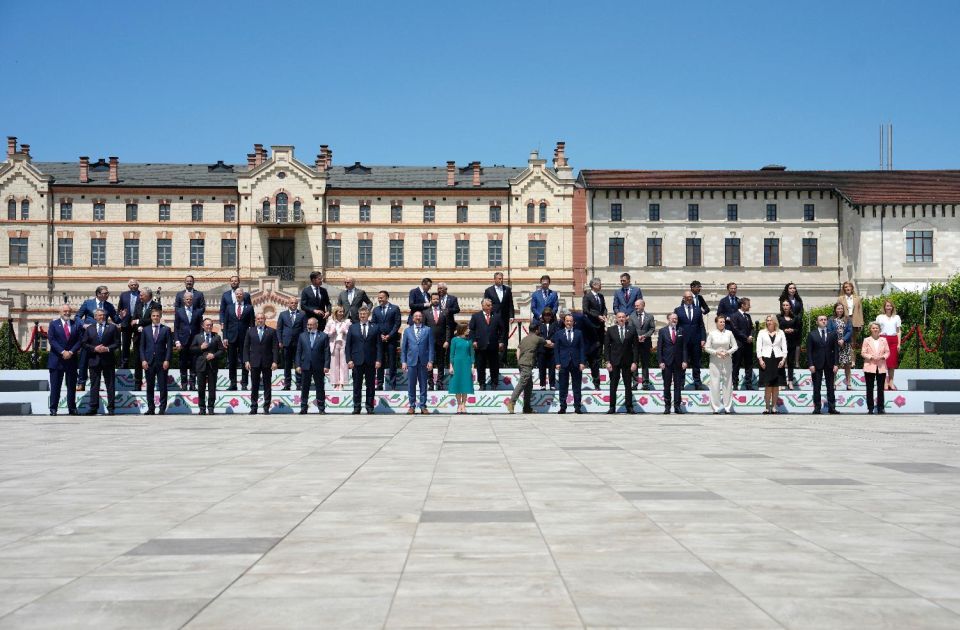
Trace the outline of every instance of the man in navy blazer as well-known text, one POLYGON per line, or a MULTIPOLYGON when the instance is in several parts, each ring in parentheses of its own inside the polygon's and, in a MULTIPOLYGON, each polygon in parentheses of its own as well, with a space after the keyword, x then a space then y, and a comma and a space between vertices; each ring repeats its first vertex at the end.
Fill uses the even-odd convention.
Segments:
POLYGON ((48 343, 50 350, 48 358, 48 366, 50 385, 50 415, 57 415, 62 385, 65 378, 67 391, 67 402, 70 415, 77 415, 76 398, 76 387, 78 354, 82 341, 82 327, 71 319, 72 309, 68 303, 60 306, 60 317, 51 321, 47 330, 48 343))
POLYGON ((402 321, 402 316, 399 307, 389 302, 389 292, 382 290, 377 293, 378 304, 371 309, 371 322, 378 327, 378 354, 381 358, 381 364, 376 371, 376 383, 383 389, 395 390, 396 386, 397 357, 399 348, 400 336, 399 331, 402 321))
POLYGON ((481 302, 481 311, 472 315, 468 326, 475 353, 478 384, 480 390, 490 389, 496 390, 499 385, 500 350, 505 346, 500 331, 504 321, 493 313, 492 301, 488 298, 484 298, 481 302), (488 370, 490 376, 489 387, 487 387, 486 375, 488 370))
POLYGON ((274 329, 266 326, 264 312, 256 313, 255 326, 247 329, 245 339, 243 343, 243 360, 244 366, 251 376, 251 392, 250 415, 257 414, 259 395, 261 385, 264 393, 264 414, 270 414, 272 402, 272 372, 276 370, 279 359, 279 347, 274 329))
MULTIPOLYGON (((227 310, 232 308, 235 312, 236 306, 236 292, 239 287, 240 280, 238 275, 232 275, 229 280, 230 288, 222 294, 220 303, 219 316, 219 322, 222 329, 226 321, 226 314, 227 310)), ((251 305, 250 295, 245 292, 243 302, 248 305, 251 305)))
POLYGON ((120 367, 124 369, 128 367, 131 346, 137 321, 141 310, 139 282, 135 279, 129 279, 128 284, 128 290, 120 294, 117 299, 116 309, 121 336, 120 367))
POLYGON ((589 326, 589 330, 584 329, 587 336, 587 363, 590 367, 594 388, 600 389, 600 357, 603 350, 602 346, 608 312, 606 306, 605 297, 602 293, 602 281, 596 277, 590 280, 590 289, 583 294, 581 320, 585 325, 589 326))
POLYGON ((581 403, 582 375, 586 365, 586 352, 582 332, 574 328, 575 319, 572 314, 568 313, 563 318, 563 327, 554 334, 553 341, 556 364, 555 368, 559 373, 559 388, 560 408, 558 413, 562 414, 566 413, 568 393, 571 377, 573 381, 574 408, 577 414, 584 413, 581 403))
MULTIPOLYGON (((119 321, 115 308, 108 300, 110 293, 106 286, 101 285, 96 288, 95 297, 85 300, 77 311, 76 320, 86 329, 95 322, 94 314, 97 309, 104 309, 107 320, 115 323, 119 321)), ((77 391, 83 391, 86 385, 88 368, 88 354, 85 349, 81 347, 79 359, 79 371, 76 387, 77 391)))
POLYGON ((809 332, 806 342, 807 361, 813 382, 813 414, 822 414, 822 402, 821 393, 823 380, 826 379, 828 413, 837 415, 835 396, 835 378, 838 370, 837 355, 838 348, 836 331, 827 329, 827 315, 818 315, 817 320, 817 327, 809 332))
POLYGON ((682 304, 676 308, 674 312, 678 318, 677 324, 682 331, 687 347, 686 355, 693 374, 694 388, 698 390, 704 389, 701 378, 701 365, 702 349, 706 341, 706 331, 703 316, 702 306, 698 306, 695 302, 693 291, 687 290, 684 295, 682 304))
POLYGON ((87 415, 94 415, 98 413, 100 398, 100 385, 102 377, 107 393, 107 415, 114 415, 115 407, 115 386, 116 352, 120 346, 120 337, 119 328, 114 324, 106 320, 105 309, 97 309, 94 314, 95 323, 84 330, 83 344, 89 356, 90 386, 87 415))
POLYGON ((511 287, 504 285, 504 276, 502 272, 496 272, 494 276, 494 284, 485 290, 483 297, 491 300, 493 315, 500 319, 501 324, 499 330, 499 362, 505 362, 507 345, 511 322, 515 317, 515 305, 511 287))
POLYGON ((248 372, 241 362, 243 354, 243 346, 248 328, 254 324, 254 310, 246 299, 246 294, 243 290, 238 288, 234 295, 234 301, 230 303, 224 314, 224 321, 222 325, 222 336, 228 359, 228 373, 231 391, 237 389, 236 371, 238 363, 241 363, 241 386, 246 391, 248 382, 248 372))
POLYGON ((737 295, 738 285, 734 282, 728 282, 726 286, 728 294, 723 298, 719 302, 716 309, 717 315, 724 317, 727 321, 727 326, 729 326, 731 318, 738 312, 740 305, 737 295))
POLYGON ((661 328, 658 335, 657 354, 658 363, 662 373, 664 386, 664 413, 669 414, 671 410, 671 402, 676 413, 683 413, 681 393, 685 378, 685 371, 689 363, 688 348, 684 330, 678 326, 678 316, 676 312, 668 314, 668 325, 661 328))
POLYGON ((192 349, 191 355, 195 358, 194 368, 198 381, 197 386, 200 415, 213 415, 216 402, 216 390, 218 371, 218 363, 224 352, 223 342, 219 335, 213 332, 213 323, 211 318, 207 317, 202 322, 203 331, 195 336, 191 343, 192 349))
POLYGON ((408 395, 409 405, 408 414, 414 414, 418 405, 421 414, 427 414, 426 405, 427 379, 428 372, 432 371, 434 359, 434 345, 431 329, 423 324, 423 311, 418 311, 413 314, 413 324, 403 332, 400 352, 401 358, 401 366, 408 379, 408 395), (419 386, 419 399, 415 396, 419 386))
POLYGON ((175 346, 178 351, 180 366, 180 381, 182 390, 196 389, 196 374, 191 346, 194 338, 202 330, 203 312, 193 306, 194 293, 185 293, 182 298, 182 306, 174 308, 174 332, 175 346))
POLYGON ((416 288, 410 290, 408 298, 408 304, 410 312, 408 316, 407 325, 412 325, 413 321, 413 312, 421 312, 430 306, 430 290, 432 286, 432 280, 426 277, 421 280, 420 287, 416 288))
POLYGON ((634 307, 636 300, 644 298, 640 288, 631 286, 631 278, 630 274, 625 272, 620 275, 620 280, 621 288, 614 293, 613 308, 614 314, 619 313, 626 313, 628 316, 634 312, 634 307))
POLYGON ((175 296, 174 308, 178 308, 184 306, 184 295, 192 295, 193 308, 199 311, 202 316, 205 312, 205 297, 202 291, 194 289, 195 280, 193 275, 186 275, 184 282, 184 289, 177 292, 175 296))
POLYGON ((447 321, 450 328, 448 338, 452 339, 455 335, 457 323, 455 316, 460 312, 458 297, 448 294, 448 285, 444 282, 440 282, 436 284, 437 293, 439 300, 440 308, 447 313, 447 321))
POLYGON ((554 314, 559 310, 559 298, 558 293, 550 288, 551 280, 549 275, 543 275, 540 279, 540 287, 534 291, 531 296, 531 316, 530 327, 533 328, 539 326, 542 312, 546 308, 550 308, 554 314))
POLYGON ((160 308, 154 308, 150 313, 151 320, 150 324, 144 326, 140 336, 140 351, 139 355, 142 367, 146 372, 146 378, 147 382, 146 393, 148 408, 146 415, 154 415, 155 411, 154 391, 155 385, 159 383, 160 396, 159 415, 164 415, 167 407, 167 377, 172 357, 173 341, 173 336, 169 328, 161 323, 161 316, 162 312, 160 308))
POLYGON ((347 362, 347 367, 352 370, 353 386, 353 414, 360 414, 362 385, 365 380, 367 385, 365 398, 367 413, 374 414, 374 395, 375 391, 374 378, 376 370, 380 368, 382 360, 380 338, 380 331, 377 325, 370 322, 370 313, 368 308, 364 306, 358 311, 359 321, 350 326, 345 340, 344 351, 347 362))
MULTIPOLYGON (((289 391, 291 387, 291 371, 293 367, 299 338, 305 327, 305 316, 298 308, 298 301, 296 297, 291 297, 288 302, 288 309, 280 312, 277 319, 277 337, 281 352, 281 359, 284 376, 283 391, 289 391)), ((301 380, 301 373, 296 371, 296 387, 300 390, 301 380)))
POLYGON ((316 402, 320 414, 325 414, 325 375, 329 373, 331 357, 329 347, 329 338, 327 334, 318 330, 319 323, 316 317, 310 317, 306 324, 306 331, 302 332, 296 341, 295 357, 296 371, 300 380, 301 403, 300 414, 308 414, 311 381, 315 387, 316 402))
POLYGON ((331 310, 331 303, 328 292, 322 285, 323 281, 323 274, 319 271, 312 271, 309 276, 310 283, 302 291, 300 297, 300 307, 307 317, 316 317, 318 320, 318 325, 319 329, 323 330, 331 310))

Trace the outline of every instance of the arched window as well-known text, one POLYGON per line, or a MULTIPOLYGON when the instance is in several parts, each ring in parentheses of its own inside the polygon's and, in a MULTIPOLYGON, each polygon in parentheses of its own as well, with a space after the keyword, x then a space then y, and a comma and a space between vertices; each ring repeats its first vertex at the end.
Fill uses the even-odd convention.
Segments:
POLYGON ((26 199, 21 202, 21 220, 25 220, 29 219, 29 212, 30 204, 29 200, 26 199))
POLYGON ((12 199, 8 201, 8 220, 16 220, 17 205, 15 200, 12 199))
POLYGON ((527 204, 527 223, 535 223, 535 207, 532 202, 527 204))
POLYGON ((262 221, 267 222, 270 220, 270 215, 271 209, 269 200, 264 200, 262 206, 262 215, 261 217, 262 221))
POLYGON ((281 192, 276 195, 276 219, 278 223, 286 223, 288 220, 288 198, 287 194, 281 192))
POLYGON ((547 205, 544 201, 539 204, 539 223, 546 223, 547 219, 547 205))
POLYGON ((294 221, 299 222, 303 221, 302 206, 301 201, 295 201, 293 206, 294 214, 294 221))

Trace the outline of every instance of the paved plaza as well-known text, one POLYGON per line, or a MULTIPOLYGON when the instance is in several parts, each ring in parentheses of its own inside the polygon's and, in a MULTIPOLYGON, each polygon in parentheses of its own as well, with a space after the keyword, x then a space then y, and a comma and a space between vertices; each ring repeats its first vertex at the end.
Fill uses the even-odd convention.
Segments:
POLYGON ((546 415, 531 416, 359 416, 24 417, 0 418, 0 629, 132 628, 251 629, 286 628, 793 628, 960 629, 960 418, 948 416, 870 416, 546 415))

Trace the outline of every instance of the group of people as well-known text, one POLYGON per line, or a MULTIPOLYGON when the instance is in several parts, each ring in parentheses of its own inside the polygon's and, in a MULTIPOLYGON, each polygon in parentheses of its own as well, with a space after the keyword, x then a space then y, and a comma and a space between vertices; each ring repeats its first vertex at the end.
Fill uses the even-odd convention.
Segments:
MULTIPOLYGON (((94 297, 84 301, 75 315, 68 303, 48 326, 51 415, 58 411, 61 385, 66 382, 68 411, 77 414, 77 395, 90 383, 89 415, 98 413, 101 381, 107 392, 106 413, 114 414, 116 369, 133 367, 133 388, 140 391, 146 375, 147 415, 166 412, 168 373, 175 350, 179 356, 180 388, 196 390, 201 414, 214 413, 217 379, 223 358, 232 390, 240 389, 252 391, 250 413, 258 413, 261 393, 264 413, 271 413, 273 371, 282 368, 284 391, 294 385, 301 393, 301 413, 308 413, 312 393, 319 413, 325 413, 325 380, 339 391, 352 381, 354 413, 374 413, 376 389, 396 389, 398 367, 407 374, 409 413, 426 413, 427 391, 445 389, 457 397, 457 411, 464 414, 475 380, 480 390, 497 389, 515 307, 512 291, 498 271, 469 322, 458 322, 459 302, 442 282, 435 286, 429 277, 409 292, 406 328, 401 331, 403 314, 385 289, 376 293, 376 303, 348 276, 334 303, 324 285, 322 272, 311 272, 308 285, 277 316, 275 329, 266 325, 265 314, 256 310, 236 275, 221 296, 217 318, 207 316, 206 299, 189 274, 174 298, 172 328, 162 322, 163 308, 151 290, 132 280, 113 305, 107 286, 97 287, 94 297)), ((828 413, 835 413, 834 375, 842 368, 850 389, 850 369, 864 323, 861 302, 850 282, 844 284, 831 317, 818 316, 816 326, 804 337, 802 298, 792 282, 783 287, 779 315, 768 315, 758 332, 750 314, 750 298, 737 296, 737 283, 727 283, 727 293, 716 306, 715 329, 708 333, 703 319, 712 309, 701 295, 702 285, 694 280, 660 330, 628 272, 622 274, 609 311, 601 280, 591 279, 579 312, 561 312, 559 296, 545 274, 532 294, 529 334, 521 339, 516 353, 520 376, 507 404, 512 413, 522 394, 524 412, 532 412, 533 370, 537 368, 542 389, 559 389, 560 413, 566 413, 568 394, 572 388, 574 412, 583 413, 581 385, 587 369, 595 389, 599 389, 601 365, 609 372, 611 413, 617 413, 617 392, 622 382, 628 414, 635 412, 634 388, 652 389, 649 375, 651 356, 662 372, 665 413, 682 413, 681 394, 687 369, 691 370, 694 389, 705 389, 701 375, 702 353, 708 354, 713 413, 732 412, 732 393, 744 372, 743 389, 754 389, 754 356, 759 368, 758 386, 764 387, 765 413, 776 413, 780 387, 795 388, 801 344, 805 345, 813 385, 814 413, 822 412, 821 391, 826 381, 828 413)), ((890 300, 860 346, 866 374, 869 412, 883 413, 883 391, 891 389, 902 325, 890 300)))

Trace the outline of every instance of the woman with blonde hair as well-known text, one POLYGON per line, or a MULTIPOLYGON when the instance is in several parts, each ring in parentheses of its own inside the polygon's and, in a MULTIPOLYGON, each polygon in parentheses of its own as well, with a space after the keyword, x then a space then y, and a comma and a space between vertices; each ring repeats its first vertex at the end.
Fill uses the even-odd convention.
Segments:
POLYGON ((784 368, 787 361, 787 342, 783 331, 779 329, 777 320, 774 315, 768 315, 765 319, 765 330, 758 333, 756 347, 756 354, 760 365, 759 384, 764 387, 765 414, 777 414, 780 387, 784 386, 786 381, 784 368))
POLYGON ((345 318, 345 312, 343 306, 335 305, 325 327, 324 332, 328 335, 331 360, 330 380, 335 390, 342 390, 348 380, 349 376, 344 346, 348 330, 351 324, 350 319, 345 318))
POLYGON ((847 281, 842 284, 841 292, 836 302, 843 304, 846 318, 848 322, 852 325, 853 331, 852 343, 857 344, 860 339, 862 329, 864 325, 862 306, 862 300, 860 296, 856 294, 854 285, 851 281, 847 281))
POLYGON ((884 301, 882 313, 876 317, 875 322, 880 326, 881 336, 888 342, 889 354, 886 360, 888 375, 885 382, 884 390, 897 390, 893 382, 895 370, 898 366, 899 350, 902 331, 902 324, 900 316, 896 312, 896 307, 890 299, 884 301))
POLYGON ((846 390, 851 390, 851 371, 853 360, 852 345, 853 329, 846 314, 846 310, 842 302, 837 302, 834 307, 832 315, 828 321, 827 332, 835 332, 837 339, 837 366, 844 369, 846 390))
POLYGON ((884 385, 887 369, 887 360, 890 354, 890 350, 886 339, 880 335, 882 327, 876 322, 872 322, 869 327, 870 335, 862 342, 861 353, 865 363, 863 367, 866 383, 866 395, 868 414, 873 414, 876 407, 876 413, 885 414, 884 385), (874 400, 874 385, 876 381, 876 404, 874 400))
POLYGON ((726 413, 732 413, 732 392, 733 388, 732 357, 739 347, 731 331, 726 329, 726 324, 724 315, 717 315, 715 319, 716 330, 710 332, 707 337, 704 348, 705 352, 710 355, 709 363, 710 379, 710 392, 711 404, 714 414, 718 414, 721 409, 726 413))

